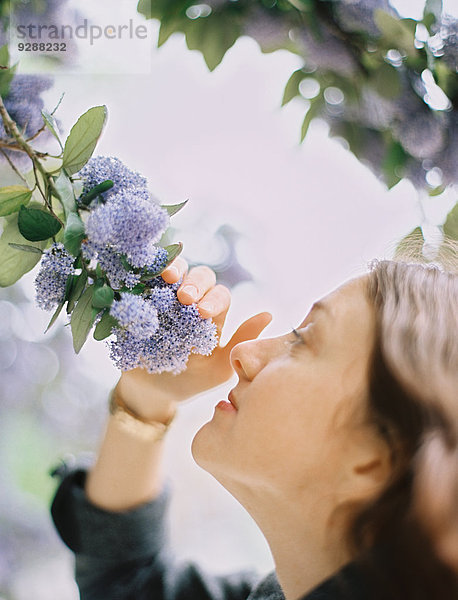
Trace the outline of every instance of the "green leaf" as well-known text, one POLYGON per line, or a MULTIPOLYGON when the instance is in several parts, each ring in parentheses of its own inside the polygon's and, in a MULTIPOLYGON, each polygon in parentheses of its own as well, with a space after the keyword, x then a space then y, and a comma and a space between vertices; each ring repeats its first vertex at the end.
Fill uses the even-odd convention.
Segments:
POLYGON ((165 265, 160 271, 144 273, 141 277, 141 281, 147 281, 152 279, 156 277, 162 273, 173 261, 182 251, 184 245, 180 242, 178 243, 167 246, 164 248, 167 252, 168 257, 165 265))
POLYGON ((382 62, 378 68, 373 71, 369 81, 374 90, 382 97, 391 99, 397 97, 401 91, 401 86, 399 74, 396 68, 386 62, 382 62))
POLYGON ((168 212, 169 216, 172 216, 179 212, 187 203, 189 201, 187 200, 183 202, 178 204, 172 205, 161 205, 161 208, 165 209, 168 212))
POLYGON ((445 222, 443 226, 443 231, 446 236, 454 240, 458 241, 458 202, 448 214, 445 222))
POLYGON ((7 69, 0 69, 0 96, 5 97, 8 95, 10 84, 14 76, 17 65, 10 67, 9 66, 10 62, 10 58, 8 46, 6 44, 0 47, 0 65, 9 67, 7 69))
MULTIPOLYGON (((129 288, 125 286, 124 286, 118 291, 121 292, 125 292, 130 293, 135 295, 139 295, 143 293, 147 287, 143 284, 141 283, 137 283, 133 288, 129 288)), ((150 279, 154 277, 152 277, 147 278, 150 279)))
POLYGON ((164 248, 167 252, 168 256, 167 261, 167 266, 178 256, 182 253, 183 245, 180 241, 179 243, 169 245, 164 248))
POLYGON ((100 341, 110 336, 113 328, 119 327, 119 322, 111 315, 107 309, 104 313, 101 319, 97 324, 95 328, 93 336, 96 340, 100 341))
POLYGON ((423 22, 431 15, 434 20, 429 24, 433 24, 435 22, 440 22, 443 9, 443 4, 442 0, 426 0, 424 8, 423 17, 423 22))
POLYGON ((148 19, 153 18, 157 19, 161 22, 158 41, 160 47, 175 32, 184 32, 189 50, 200 50, 208 67, 211 71, 219 64, 227 51, 242 33, 242 24, 240 18, 240 9, 236 7, 229 7, 223 10, 213 7, 211 14, 193 19, 186 17, 186 9, 194 3, 189 0, 139 0, 137 10, 148 19))
POLYGON ((296 96, 300 95, 299 89, 299 85, 306 75, 302 69, 298 69, 291 75, 285 87, 284 93, 282 101, 281 106, 283 106, 290 102, 296 96))
POLYGON ((424 238, 421 227, 417 227, 403 238, 399 243, 395 251, 394 258, 397 260, 417 261, 424 262, 425 260, 423 253, 424 238))
POLYGON ((132 267, 128 261, 126 255, 121 254, 119 257, 122 265, 127 271, 131 271, 132 269, 132 267))
POLYGON ((152 0, 139 0, 137 7, 137 11, 144 16, 146 19, 157 18, 161 16, 161 14, 158 15, 154 9, 155 9, 157 3, 152 0))
POLYGON ((80 298, 85 288, 88 278, 87 270, 83 270, 79 276, 73 276, 72 285, 70 292, 68 296, 67 309, 67 314, 70 314, 73 310, 77 302, 80 298))
POLYGON ((113 302, 114 298, 114 292, 110 286, 106 285, 102 285, 104 286, 96 288, 93 295, 92 304, 95 308, 101 309, 110 307, 113 302))
POLYGON ((441 185, 438 186, 432 189, 428 192, 428 195, 431 197, 439 196, 440 195, 445 191, 445 187, 441 185))
POLYGON ((167 41, 172 34, 182 29, 184 24, 186 24, 187 19, 183 18, 178 20, 176 19, 162 19, 159 32, 157 46, 160 47, 167 41))
POLYGON ((456 73, 451 70, 444 62, 440 61, 436 61, 435 64, 434 76, 439 86, 449 98, 453 98, 458 95, 458 83, 456 73))
POLYGON ((433 36, 433 32, 432 27, 435 24, 436 20, 435 16, 432 13, 428 13, 423 16, 422 22, 425 26, 427 29, 429 34, 433 36))
POLYGON ((414 56, 417 52, 414 44, 415 36, 415 30, 412 25, 417 23, 412 19, 399 19, 381 9, 377 8, 374 12, 374 19, 376 24, 383 36, 385 43, 389 48, 395 48, 402 49, 408 56, 414 56))
POLYGON ((57 319, 65 303, 66 302, 61 302, 57 307, 44 333, 46 333, 53 325, 57 319))
POLYGON ((83 222, 77 213, 70 213, 67 218, 67 221, 64 233, 63 242, 65 247, 69 253, 76 257, 80 253, 81 243, 85 236, 85 228, 83 222))
POLYGON ((13 185, 1 188, 0 189, 0 216, 6 216, 16 212, 20 209, 21 206, 28 204, 32 196, 32 191, 25 186, 17 185, 13 185))
POLYGON ((23 237, 30 241, 37 241, 46 240, 57 234, 62 226, 58 219, 48 212, 38 208, 28 208, 21 205, 18 216, 18 224, 19 230, 23 237))
POLYGON ((67 301, 71 295, 71 291, 78 276, 74 275, 69 275, 67 278, 65 288, 64 300, 67 301))
POLYGON ((78 301, 71 315, 71 328, 73 339, 73 346, 76 353, 79 353, 84 344, 93 325, 98 312, 98 310, 92 307, 92 300, 94 288, 90 285, 84 292, 78 301))
POLYGON ((9 243, 9 246, 16 249, 23 251, 38 254, 42 255, 41 254, 43 253, 41 249, 34 246, 13 243, 9 243))
POLYGON ((416 261, 425 262, 425 259, 423 255, 423 247, 425 240, 421 227, 416 227, 412 231, 401 240, 397 246, 394 255, 394 259, 399 260, 416 261))
POLYGON ((107 110, 105 106, 97 106, 90 109, 80 117, 76 123, 72 128, 65 144, 63 156, 63 167, 69 176, 79 171, 87 162, 92 155, 98 140, 102 132, 107 116, 107 110))
POLYGON ((403 175, 403 169, 408 159, 408 155, 400 143, 396 141, 392 141, 387 148, 385 157, 381 166, 388 189, 390 189, 400 181, 403 175))
POLYGON ((61 150, 64 150, 57 130, 58 128, 56 120, 53 115, 42 109, 41 113, 46 126, 59 143, 61 150))
POLYGON ((58 194, 66 215, 73 212, 77 212, 77 208, 73 186, 71 181, 64 171, 62 170, 54 181, 54 184, 58 194))
POLYGON ((322 98, 321 94, 311 100, 309 109, 306 114, 302 125, 301 132, 301 136, 300 141, 302 142, 305 138, 307 134, 311 121, 320 114, 322 107, 322 98))
POLYGON ((225 54, 232 46, 241 34, 241 27, 237 21, 224 14, 214 12, 207 17, 200 17, 194 20, 190 20, 185 32, 187 45, 190 50, 200 50, 210 71, 213 71, 221 62, 225 54))
POLYGON ((114 185, 113 181, 109 180, 105 180, 97 185, 93 188, 86 194, 82 196, 80 196, 79 201, 82 205, 88 206, 92 200, 96 198, 100 194, 112 188, 114 185))
MULTIPOLYGON (((18 230, 16 214, 5 221, 3 232, 0 238, 0 287, 6 287, 12 285, 35 266, 40 259, 40 253, 24 252, 23 249, 16 248, 10 244, 24 245, 25 239, 18 230)), ((44 249, 46 243, 40 242, 35 245, 38 250, 44 249)))

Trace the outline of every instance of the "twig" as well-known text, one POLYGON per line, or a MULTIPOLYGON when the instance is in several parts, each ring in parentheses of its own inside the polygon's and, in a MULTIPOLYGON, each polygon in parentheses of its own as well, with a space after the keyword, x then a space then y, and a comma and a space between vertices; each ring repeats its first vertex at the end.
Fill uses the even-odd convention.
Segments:
POLYGON ((42 133, 43 133, 46 128, 46 124, 44 124, 36 133, 26 139, 27 142, 29 142, 35 139, 42 133))
POLYGON ((23 175, 16 167, 8 155, 4 150, 0 148, 0 152, 4 157, 7 161, 13 170, 27 185, 28 187, 28 183, 27 181, 23 175))
MULTIPOLYGON (((14 139, 10 141, 0 140, 0 148, 4 148, 10 150, 10 151, 26 153, 23 147, 18 146, 18 145, 14 139)), ((46 152, 42 152, 35 150, 34 152, 38 159, 40 158, 55 157, 46 152)))
POLYGON ((37 186, 45 201, 46 205, 53 216, 64 226, 64 224, 60 218, 54 213, 51 202, 48 202, 48 198, 41 188, 37 175, 37 171, 42 175, 46 188, 58 198, 61 199, 56 189, 51 175, 46 170, 39 160, 39 155, 44 153, 37 153, 27 142, 21 135, 16 124, 9 114, 4 104, 1 95, 0 97, 0 115, 3 121, 5 130, 8 133, 13 137, 20 149, 28 155, 32 162, 36 183, 37 186))
MULTIPOLYGON (((42 127, 34 134, 30 137, 25 140, 29 142, 37 138, 40 134, 44 132, 46 128, 46 123, 44 123, 42 127)), ((63 92, 57 104, 50 114, 53 115, 57 110, 61 103, 64 96, 63 92)))
POLYGON ((56 112, 60 105, 64 97, 65 93, 66 92, 63 92, 57 104, 53 110, 52 110, 50 114, 52 115, 56 112))
POLYGON ((47 153, 40 153, 35 151, 21 135, 16 124, 10 116, 3 102, 3 100, 0 95, 0 115, 3 121, 6 132, 10 134, 15 140, 20 149, 28 155, 34 166, 41 174, 46 183, 58 199, 59 196, 51 176, 45 169, 38 158, 47 156, 47 153))

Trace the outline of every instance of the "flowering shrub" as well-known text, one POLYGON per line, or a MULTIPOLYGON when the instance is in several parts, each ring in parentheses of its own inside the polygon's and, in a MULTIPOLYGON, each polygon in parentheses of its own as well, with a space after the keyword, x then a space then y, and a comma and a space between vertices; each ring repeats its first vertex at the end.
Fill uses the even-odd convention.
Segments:
POLYGON ((0 242, 0 286, 9 286, 40 262, 35 282, 37 305, 44 310, 54 310, 48 330, 65 307, 69 316, 75 352, 79 352, 91 331, 97 341, 109 338, 110 354, 115 364, 122 370, 140 367, 156 373, 164 371, 179 372, 183 370, 191 353, 210 354, 217 344, 216 327, 212 321, 201 317, 195 305, 184 306, 177 299, 178 284, 168 285, 160 275, 182 250, 182 244, 161 245, 161 240, 169 225, 171 216, 186 205, 160 206, 148 190, 146 178, 130 169, 115 157, 92 156, 106 120, 106 107, 93 107, 79 118, 64 143, 60 139, 54 115, 41 110, 43 105, 39 94, 50 85, 50 80, 38 77, 25 78, 2 72, 3 88, 0 100, 0 113, 3 124, 0 130, 1 154, 25 184, 0 188, 0 215, 6 218, 0 242), (43 132, 56 138, 60 146, 60 165, 51 167, 46 153, 36 151, 30 143, 43 132), (30 185, 19 169, 24 156, 32 163, 34 180, 30 185), (34 95, 30 103, 28 93, 34 95))
POLYGON ((156 0, 139 0, 138 11, 147 18, 155 18, 161 22, 157 45, 163 45, 175 31, 183 33, 189 49, 201 52, 209 69, 213 71, 240 36, 247 35, 256 41, 264 53, 281 49, 299 56, 304 64, 291 74, 284 91, 283 106, 296 98, 302 99, 305 113, 301 131, 301 141, 306 137, 311 121, 318 117, 328 122, 330 133, 341 141, 390 188, 406 177, 419 189, 435 195, 458 181, 458 163, 456 159, 456 141, 458 137, 457 20, 442 11, 442 0, 425 0, 422 19, 402 18, 388 0, 206 0, 202 2, 156 0))

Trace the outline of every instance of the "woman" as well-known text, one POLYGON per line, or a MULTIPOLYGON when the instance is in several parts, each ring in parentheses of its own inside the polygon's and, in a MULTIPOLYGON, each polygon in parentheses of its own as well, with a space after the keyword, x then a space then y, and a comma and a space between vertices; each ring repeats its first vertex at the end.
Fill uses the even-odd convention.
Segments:
MULTIPOLYGON (((243 599, 360 599, 447 600, 458 597, 458 346, 458 276, 431 267, 386 261, 375 264, 368 275, 349 281, 317 303, 297 329, 275 339, 256 339, 272 318, 263 312, 241 325, 226 347, 220 347, 209 357, 191 356, 187 370, 179 375, 150 375, 141 370, 123 373, 113 393, 110 418, 97 461, 88 474, 83 470, 67 473, 53 503, 52 512, 59 533, 76 554, 76 576, 83 600, 108 599, 243 599), (193 459, 225 486, 254 517, 270 547, 277 570, 261 581, 248 572, 222 578, 204 573, 194 564, 177 566, 169 555, 163 531, 163 517, 168 495, 161 472, 162 436, 180 401, 228 380, 234 370, 238 376, 237 386, 215 407, 214 417, 197 432, 192 445, 193 459)), ((170 283, 185 277, 178 293, 181 303, 197 302, 202 316, 211 316, 222 329, 230 301, 229 290, 215 283, 215 276, 206 266, 187 271, 187 264, 179 258, 162 276, 170 283)))

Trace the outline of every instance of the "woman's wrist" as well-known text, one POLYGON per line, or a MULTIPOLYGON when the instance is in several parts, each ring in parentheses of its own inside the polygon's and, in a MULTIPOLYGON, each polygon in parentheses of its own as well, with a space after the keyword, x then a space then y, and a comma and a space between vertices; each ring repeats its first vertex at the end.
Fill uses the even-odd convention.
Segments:
POLYGON ((155 422, 167 424, 172 420, 175 413, 177 404, 167 392, 159 386, 154 384, 152 376, 145 372, 137 372, 141 370, 136 370, 123 373, 113 391, 114 397, 133 414, 143 421, 148 422, 155 422))

